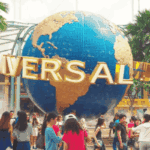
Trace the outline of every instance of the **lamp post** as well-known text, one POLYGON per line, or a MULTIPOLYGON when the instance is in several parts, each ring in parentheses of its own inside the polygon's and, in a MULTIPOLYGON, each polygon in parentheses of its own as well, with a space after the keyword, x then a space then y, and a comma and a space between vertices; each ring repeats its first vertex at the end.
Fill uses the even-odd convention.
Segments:
POLYGON ((134 20, 134 0, 132 0, 132 23, 134 20))
POLYGON ((15 12, 16 8, 16 6, 15 3, 16 5, 16 0, 14 0, 14 21, 16 18, 15 12))
POLYGON ((140 11, 140 0, 138 0, 138 11, 140 11))
POLYGON ((21 21, 21 0, 20 1, 20 10, 19 14, 20 14, 19 18, 21 21))
POLYGON ((76 12, 78 9, 78 0, 76 0, 76 12))

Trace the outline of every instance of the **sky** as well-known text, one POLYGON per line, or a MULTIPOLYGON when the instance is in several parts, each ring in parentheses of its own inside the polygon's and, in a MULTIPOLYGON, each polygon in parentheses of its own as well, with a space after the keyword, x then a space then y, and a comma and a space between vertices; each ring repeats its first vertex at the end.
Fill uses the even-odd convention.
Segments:
POLYGON ((8 14, 1 12, 0 13, 1 14, 9 21, 19 21, 27 23, 38 23, 45 19, 47 17, 58 12, 64 11, 77 10, 92 12, 98 14, 102 15, 105 18, 109 20, 117 25, 125 25, 133 22, 132 17, 132 10, 134 10, 134 15, 138 15, 138 1, 140 1, 140 11, 142 11, 146 9, 150 9, 150 0, 0 0, 2 2, 8 3, 9 7, 9 11, 8 14), (133 9, 132 8, 132 3, 134 1, 133 9))

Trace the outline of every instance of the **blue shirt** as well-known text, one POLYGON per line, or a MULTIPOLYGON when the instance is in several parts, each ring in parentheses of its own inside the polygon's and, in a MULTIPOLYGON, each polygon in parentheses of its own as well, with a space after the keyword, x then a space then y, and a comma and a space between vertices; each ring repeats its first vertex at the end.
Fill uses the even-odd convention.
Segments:
POLYGON ((120 122, 119 119, 115 121, 115 124, 118 124, 120 122))
POLYGON ((54 132, 53 128, 49 127, 47 127, 45 131, 45 143, 46 145, 45 146, 46 150, 57 150, 57 143, 61 143, 60 142, 62 138, 56 136, 55 132, 54 132))
POLYGON ((116 129, 117 123, 118 125, 120 121, 118 120, 120 119, 116 120, 114 124, 115 130, 115 137, 117 137, 117 133, 116 129))

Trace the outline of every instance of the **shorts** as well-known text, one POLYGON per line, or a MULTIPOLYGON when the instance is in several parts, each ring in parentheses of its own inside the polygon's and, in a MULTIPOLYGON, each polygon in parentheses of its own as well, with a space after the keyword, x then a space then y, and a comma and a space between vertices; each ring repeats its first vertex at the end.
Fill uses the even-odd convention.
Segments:
POLYGON ((33 128, 33 136, 38 136, 38 128, 33 128))

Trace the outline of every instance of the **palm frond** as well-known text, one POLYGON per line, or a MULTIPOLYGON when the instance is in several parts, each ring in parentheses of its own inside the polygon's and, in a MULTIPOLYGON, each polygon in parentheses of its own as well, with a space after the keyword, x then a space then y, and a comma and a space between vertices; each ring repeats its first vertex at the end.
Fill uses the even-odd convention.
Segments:
POLYGON ((0 10, 1 10, 7 13, 8 11, 8 5, 9 4, 0 2, 0 10))

